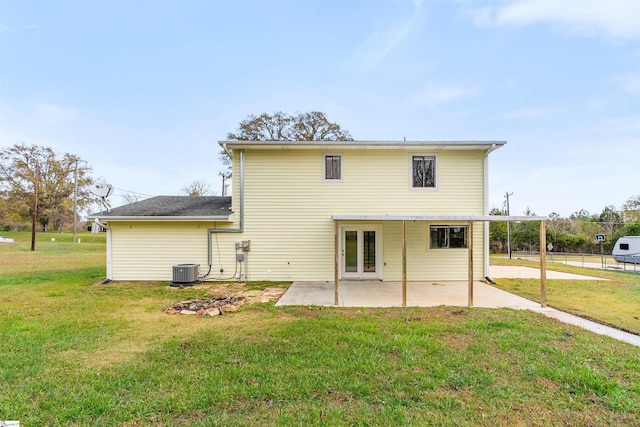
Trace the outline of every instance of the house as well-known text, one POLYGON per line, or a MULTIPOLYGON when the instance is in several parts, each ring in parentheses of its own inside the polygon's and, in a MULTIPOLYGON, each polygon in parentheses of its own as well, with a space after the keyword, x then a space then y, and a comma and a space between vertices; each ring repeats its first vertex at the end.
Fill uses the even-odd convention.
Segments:
POLYGON ((303 281, 372 280, 394 281, 455 280, 480 279, 488 275, 488 157, 491 152, 505 145, 504 141, 348 141, 221 141, 219 145, 233 154, 233 197, 160 196, 89 216, 107 227, 107 278, 114 280, 172 280, 172 266, 187 263, 200 265, 199 274, 210 280, 222 279, 303 281))

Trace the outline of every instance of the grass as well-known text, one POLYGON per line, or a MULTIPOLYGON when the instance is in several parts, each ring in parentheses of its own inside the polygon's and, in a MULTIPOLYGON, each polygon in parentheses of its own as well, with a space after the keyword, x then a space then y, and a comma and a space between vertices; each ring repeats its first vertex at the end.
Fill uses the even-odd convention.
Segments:
POLYGON ((75 235, 80 242, 72 242, 72 233, 36 233, 35 251, 31 252, 31 233, 23 232, 0 232, 0 235, 13 238, 16 243, 0 243, 0 267, 1 277, 5 278, 15 274, 19 278, 23 277, 26 272, 42 272, 67 271, 77 266, 81 269, 101 266, 104 275, 106 233, 93 234, 86 232, 80 232, 75 235))
MULTIPOLYGON (((104 273, 104 261, 73 265, 65 260, 84 249, 84 242, 56 255, 60 247, 42 248, 38 255, 48 260, 0 276, 0 336, 0 379, 4 387, 0 399, 0 419, 18 419, 22 425, 170 426, 249 425, 540 425, 635 425, 640 415, 640 363, 638 348, 561 323, 527 311, 442 307, 432 308, 348 309, 313 307, 275 307, 272 303, 244 306, 239 312, 214 318, 162 314, 161 309, 178 300, 203 295, 201 287, 174 289, 163 283, 99 283, 104 273)), ((0 247, 0 259, 23 256, 20 246, 0 247)), ((94 258, 104 257, 96 248, 94 258)))
MULTIPOLYGON (((559 264, 548 264, 548 268, 558 271, 608 279, 606 281, 598 280, 547 280, 547 302, 549 306, 626 330, 640 335, 640 274, 630 272, 590 269, 559 264)), ((496 279, 497 287, 535 301, 540 301, 540 283, 538 279, 496 279)), ((504 265, 518 265, 539 268, 539 262, 522 260, 492 259, 492 263, 504 265)))

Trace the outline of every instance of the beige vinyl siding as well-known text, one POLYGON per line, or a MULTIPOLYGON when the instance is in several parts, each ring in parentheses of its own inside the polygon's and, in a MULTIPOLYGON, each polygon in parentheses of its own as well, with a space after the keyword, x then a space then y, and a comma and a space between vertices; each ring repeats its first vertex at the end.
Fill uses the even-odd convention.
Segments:
MULTIPOLYGON (((172 280, 172 265, 191 263, 200 264, 200 274, 204 275, 208 271, 207 248, 207 230, 214 227, 216 223, 166 222, 112 222, 110 225, 111 233, 112 265, 112 280, 159 280, 168 281, 172 280)), ((214 235, 213 245, 214 253, 213 260, 212 277, 219 277, 220 259, 225 270, 224 277, 233 275, 235 267, 235 251, 221 251, 219 259, 215 250, 216 244, 214 235)))
MULTIPOLYGON (((429 249, 429 225, 439 225, 443 223, 419 222, 406 221, 407 245, 407 281, 467 280, 468 274, 468 249, 429 249)), ((402 279, 401 226, 401 221, 391 221, 385 223, 384 232, 384 273, 383 280, 390 281, 398 281, 402 279)), ((479 278, 483 277, 483 234, 481 223, 474 223, 474 277, 479 278)))
MULTIPOLYGON (((427 151, 346 149, 324 153, 320 150, 304 149, 268 150, 249 150, 245 152, 245 233, 234 236, 219 234, 224 256, 233 255, 233 241, 251 240, 251 250, 247 259, 251 280, 332 280, 334 269, 334 227, 332 216, 336 214, 405 215, 480 215, 484 213, 483 152, 461 150, 427 151), (437 189, 411 189, 411 154, 436 155, 437 189), (339 182, 323 181, 323 154, 341 154, 343 164, 343 179, 339 182)), ((410 280, 466 279, 467 250, 428 251, 428 223, 408 224, 408 276, 410 280)), ((384 280, 400 280, 400 223, 385 222, 383 233, 384 280)), ((482 225, 475 226, 476 276, 482 277, 482 225)), ((234 174, 234 213, 239 213, 239 175, 234 174)), ((237 155, 234 171, 239 171, 237 155)))

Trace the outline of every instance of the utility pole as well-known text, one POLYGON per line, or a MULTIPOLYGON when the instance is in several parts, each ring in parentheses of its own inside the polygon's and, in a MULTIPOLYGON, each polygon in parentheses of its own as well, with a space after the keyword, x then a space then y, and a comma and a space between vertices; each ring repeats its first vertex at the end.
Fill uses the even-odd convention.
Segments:
POLYGON ((34 191, 34 200, 32 220, 32 226, 31 247, 31 251, 35 251, 35 246, 36 228, 37 218, 38 198, 39 176, 39 165, 36 160, 35 170, 34 191))
POLYGON ((229 173, 220 172, 219 174, 222 178, 222 189, 221 194, 222 196, 226 196, 226 180, 230 178, 231 178, 231 174, 229 173))
POLYGON ((72 242, 76 242, 76 228, 77 216, 76 212, 77 206, 77 187, 78 189, 77 181, 78 165, 78 161, 77 158, 75 163, 74 182, 74 188, 73 211, 73 231, 72 242))
MULTIPOLYGON (((511 243, 510 222, 511 221, 507 221, 507 247, 510 260, 512 258, 511 243)), ((506 205, 506 215, 510 217, 509 197, 514 194, 513 193, 513 192, 509 193, 505 191, 506 205)))

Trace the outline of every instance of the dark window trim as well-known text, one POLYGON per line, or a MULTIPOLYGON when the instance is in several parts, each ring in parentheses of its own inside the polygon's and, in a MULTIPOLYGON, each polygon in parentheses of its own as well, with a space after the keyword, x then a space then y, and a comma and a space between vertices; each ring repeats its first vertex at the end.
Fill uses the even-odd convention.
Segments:
POLYGON ((413 189, 437 189, 437 156, 434 154, 412 154, 410 157, 410 187, 413 189), (421 166, 418 170, 416 166, 421 163, 418 162, 422 162, 421 166))
POLYGON ((322 170, 323 172, 323 181, 328 182, 342 182, 343 178, 343 172, 344 162, 342 154, 323 154, 322 160, 323 162, 322 170), (336 158, 339 162, 337 171, 338 177, 337 177, 332 173, 330 171, 336 172, 335 163, 331 169, 327 169, 327 163, 330 157, 334 163, 336 158))
POLYGON ((439 250, 442 249, 468 249, 468 225, 464 224, 431 224, 429 227, 429 249, 439 250), (451 246, 452 239, 451 236, 451 230, 456 228, 460 228, 463 229, 462 241, 463 241, 461 246, 451 246), (441 246, 436 244, 440 241, 434 241, 434 231, 437 229, 444 230, 444 236, 440 235, 443 233, 437 233, 436 238, 440 239, 444 238, 445 244, 441 246))

